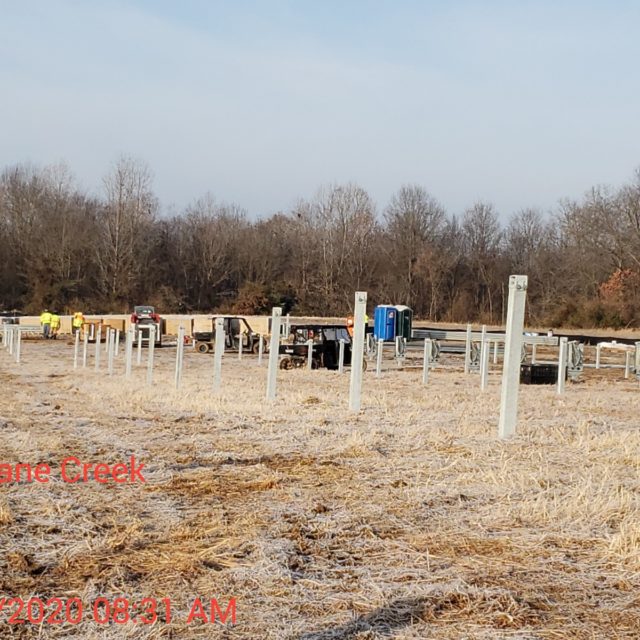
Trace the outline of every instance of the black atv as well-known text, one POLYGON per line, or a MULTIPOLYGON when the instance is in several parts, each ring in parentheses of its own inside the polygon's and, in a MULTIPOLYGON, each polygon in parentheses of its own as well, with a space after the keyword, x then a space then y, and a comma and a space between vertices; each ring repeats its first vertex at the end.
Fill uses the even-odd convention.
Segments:
MULTIPOLYGON (((339 367, 339 359, 340 341, 344 339, 344 366, 350 366, 352 357, 352 339, 345 325, 320 325, 314 324, 312 325, 291 325, 288 342, 280 345, 279 349, 281 369, 303 368, 308 366, 309 346, 307 341, 312 340, 311 353, 311 369, 325 368, 336 371, 339 367)), ((366 361, 363 359, 363 370, 366 370, 366 361)))
MULTIPOLYGON (((248 352, 258 353, 260 340, 263 340, 263 347, 265 354, 268 350, 268 342, 258 334, 253 331, 245 318, 241 317, 223 316, 223 322, 225 337, 225 351, 238 351, 241 339, 243 351, 248 352)), ((215 326, 216 316, 212 320, 212 330, 204 332, 195 332, 193 337, 195 350, 200 353, 207 353, 214 350, 215 342, 215 326)))

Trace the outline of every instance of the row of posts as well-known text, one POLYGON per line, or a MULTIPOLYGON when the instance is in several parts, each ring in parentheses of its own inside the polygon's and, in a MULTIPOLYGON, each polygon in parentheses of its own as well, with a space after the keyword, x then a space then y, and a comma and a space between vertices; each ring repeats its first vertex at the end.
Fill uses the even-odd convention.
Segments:
MULTIPOLYGON (((505 438, 515 433, 516 426, 521 353, 523 342, 524 317, 527 283, 527 276, 510 276, 501 394, 501 405, 498 429, 499 437, 505 438)), ((366 292, 355 292, 354 329, 352 348, 352 360, 349 397, 349 410, 360 411, 365 335, 366 292)), ((282 328, 282 309, 274 307, 272 315, 271 337, 266 395, 267 400, 275 401, 280 339, 282 328)), ((221 387, 221 367, 225 338, 222 318, 216 318, 213 387, 217 392, 221 387)), ((3 344, 19 363, 20 359, 21 330, 10 325, 3 325, 3 344)), ((114 358, 118 355, 120 340, 120 331, 107 328, 105 348, 109 375, 113 374, 114 358)), ((484 325, 482 331, 480 361, 481 388, 486 389, 489 366, 490 343, 484 325)), ((557 384, 558 394, 564 391, 568 353, 568 339, 561 337, 557 384)), ((176 388, 180 387, 182 377, 185 329, 181 324, 178 333, 174 381, 176 388)), ((152 385, 155 336, 155 326, 149 326, 148 342, 147 383, 152 385)), ((125 344, 125 376, 130 377, 135 333, 133 327, 127 332, 125 344)), ((424 345, 423 371, 422 378, 424 384, 428 382, 432 349, 431 340, 426 339, 424 345)), ((469 373, 471 366, 471 326, 468 324, 465 351, 465 373, 469 373)), ((99 325, 96 332, 94 366, 99 371, 100 365, 102 329, 99 325)), ((80 341, 80 333, 75 333, 73 368, 78 368, 80 341)), ((376 376, 380 377, 384 342, 379 340, 377 352, 376 376)), ((87 367, 88 335, 85 331, 82 355, 82 366, 87 367)), ((142 331, 137 332, 137 364, 141 365, 142 341, 142 331)), ((308 342, 308 366, 312 367, 313 341, 308 342)), ((636 371, 640 371, 640 343, 636 343, 636 371)), ((341 340, 339 370, 343 372, 344 344, 341 340)), ((238 359, 242 359, 242 336, 239 337, 238 359)), ((259 352, 259 364, 262 360, 262 337, 260 337, 259 352)), ((624 376, 628 378, 629 355, 624 376)), ((494 363, 497 357, 497 343, 494 347, 494 363)), ((595 365, 599 366, 599 348, 595 365)))

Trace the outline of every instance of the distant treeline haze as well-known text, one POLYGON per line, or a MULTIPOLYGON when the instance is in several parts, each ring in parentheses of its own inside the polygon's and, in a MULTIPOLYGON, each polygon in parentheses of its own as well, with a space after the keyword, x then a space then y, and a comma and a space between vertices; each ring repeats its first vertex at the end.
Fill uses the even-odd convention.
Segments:
POLYGON ((207 193, 177 215, 161 216, 147 165, 124 156, 107 172, 101 197, 90 195, 77 188, 66 165, 38 168, 23 165, 5 168, 0 178, 0 307, 38 314, 45 306, 63 312, 128 312, 134 304, 153 304, 162 312, 210 312, 267 313, 275 304, 294 314, 343 315, 350 313, 355 289, 368 291, 370 303, 408 304, 419 317, 440 321, 501 323, 505 311, 509 273, 529 275, 527 323, 540 326, 633 326, 640 322, 640 171, 632 182, 617 190, 596 186, 579 201, 565 200, 550 214, 527 208, 512 214, 505 225, 490 202, 475 202, 462 212, 447 212, 432 194, 419 185, 403 185, 381 209, 364 189, 352 183, 322 187, 312 200, 301 199, 292 210, 253 220, 237 205, 220 203, 207 193))

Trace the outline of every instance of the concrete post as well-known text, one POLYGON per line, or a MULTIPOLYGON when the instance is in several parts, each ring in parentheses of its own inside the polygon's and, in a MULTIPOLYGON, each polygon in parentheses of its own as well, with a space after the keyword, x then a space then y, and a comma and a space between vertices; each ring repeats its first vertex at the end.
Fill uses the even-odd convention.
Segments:
POLYGON ((276 395, 277 372, 279 364, 279 356, 280 334, 282 309, 279 307, 274 307, 272 311, 272 326, 268 364, 268 371, 266 397, 267 401, 275 401, 276 395))
POLYGON ((344 370, 344 362, 345 344, 345 340, 340 338, 339 345, 339 350, 338 371, 341 375, 344 370))
POLYGON ((381 375, 382 360, 383 356, 384 342, 382 339, 378 339, 378 344, 376 360, 376 376, 378 379, 381 375))
POLYGON ((565 381, 567 361, 568 351, 568 338, 564 337, 561 337, 559 343, 559 360, 558 367, 557 390, 557 394, 563 394, 565 390, 565 381))
MULTIPOLYGON (((177 390, 180 386, 182 377, 183 363, 184 341, 185 329, 183 325, 179 325, 176 358, 175 373, 174 377, 175 387, 177 390)), ((139 343, 140 346, 140 340, 139 343)))
POLYGON ((428 382, 429 372, 430 367, 431 349, 431 340, 427 338, 424 341, 423 366, 422 382, 425 386, 428 382))
POLYGON ((243 339, 242 332, 240 332, 238 336, 239 340, 238 351, 238 361, 242 360, 243 350, 243 339))
POLYGON ((525 302, 528 278, 523 275, 511 275, 509 281, 509 292, 506 325, 505 346, 501 394, 501 403, 498 434, 500 438, 506 438, 516 433, 521 354, 523 339, 525 302))
MULTIPOLYGON (((214 357, 213 391, 217 393, 221 390, 221 375, 222 361, 225 343, 224 320, 223 318, 216 318, 215 323, 215 334, 214 357)), ((262 338, 260 338, 261 342, 262 345, 262 338)))
POLYGON ((351 358, 351 369, 349 403, 349 409, 353 412, 360 412, 361 402, 365 331, 365 321, 367 297, 367 293, 360 291, 355 293, 354 329, 351 358))
POLYGON ((489 362, 489 357, 491 349, 490 341, 485 337, 481 343, 480 367, 481 389, 482 391, 486 390, 488 384, 489 362))
POLYGON ((153 383, 154 354, 155 350, 155 340, 156 328, 154 324, 150 328, 148 349, 147 368, 147 374, 146 379, 147 385, 151 386, 153 383))
POLYGON ((87 365, 88 345, 89 331, 84 331, 83 338, 83 344, 82 365, 85 369, 87 365))
POLYGON ((596 360, 595 367, 596 369, 600 369, 601 351, 601 345, 599 342, 596 346, 596 360))
POLYGON ((98 325, 97 329, 95 331, 95 337, 96 341, 95 346, 95 351, 94 366, 96 371, 98 371, 100 367, 100 347, 102 330, 102 326, 98 325))
POLYGON ((635 373, 636 377, 640 380, 640 342, 635 342, 635 352, 634 365, 635 373))
POLYGON ((537 344, 533 343, 532 347, 531 364, 534 365, 536 364, 537 356, 537 344))
POLYGON ((264 343, 264 339, 262 335, 263 334, 259 334, 258 356, 258 366, 262 365, 263 355, 264 343))
POLYGON ((141 365, 142 355, 142 331, 138 329, 137 336, 137 356, 136 363, 139 367, 141 365))
POLYGON ((75 333, 74 340, 74 351, 73 364, 73 368, 76 369, 78 368, 79 344, 79 340, 80 336, 79 331, 75 333))
POLYGON ((472 329, 471 324, 467 324, 466 340, 465 349, 464 372, 467 375, 470 371, 471 348, 472 336, 472 329))
POLYGON ((120 330, 116 328, 115 335, 115 342, 114 355, 116 358, 119 354, 120 338, 120 330))
POLYGON ((493 358, 493 363, 496 364, 498 363, 498 351, 499 345, 498 341, 495 341, 494 343, 493 358))

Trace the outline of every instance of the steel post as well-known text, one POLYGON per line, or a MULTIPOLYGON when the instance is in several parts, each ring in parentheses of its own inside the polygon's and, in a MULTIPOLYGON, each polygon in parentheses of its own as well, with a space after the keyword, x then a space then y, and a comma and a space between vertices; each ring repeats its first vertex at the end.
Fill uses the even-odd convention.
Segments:
POLYGON ((367 292, 360 291, 355 293, 354 329, 351 358, 351 369, 349 403, 349 409, 354 412, 359 411, 361 407, 361 400, 363 369, 365 329, 365 318, 366 312, 367 292))
POLYGON ((95 331, 95 341, 96 339, 95 347, 95 351, 94 366, 96 371, 98 371, 100 367, 100 358, 101 352, 100 348, 102 333, 102 325, 98 325, 97 329, 95 331))
POLYGON ((214 357, 214 364, 213 387, 214 392, 219 392, 221 389, 221 382, 222 362, 225 342, 224 319, 222 318, 216 318, 215 323, 215 334, 214 357))
POLYGON ((153 383, 154 355, 155 349, 155 341, 156 329, 155 325, 151 325, 149 332, 149 336, 147 364, 147 372, 146 379, 147 385, 151 386, 153 383))
POLYGON ((381 375, 382 362, 383 356, 384 342, 381 338, 378 342, 376 360, 376 376, 378 379, 381 375))
POLYGON ((559 344, 559 358, 558 367, 557 390, 557 394, 563 394, 565 390, 565 382, 568 351, 568 338, 561 336, 559 344))
POLYGON ((279 364, 279 355, 280 335, 282 310, 279 306, 272 309, 272 320, 270 348, 268 363, 268 370, 266 396, 267 401, 275 401, 276 397, 277 372, 279 364))
POLYGON ((75 334, 74 339, 74 349, 73 364, 73 368, 76 369, 78 368, 79 344, 80 335, 78 330, 75 334))
POLYGON ((523 338, 525 304, 528 278, 523 275, 511 275, 509 281, 509 291, 502 380, 500 413, 498 434, 500 438, 506 438, 515 434, 517 423, 518 398, 521 358, 521 353, 523 338))
POLYGON ((179 390, 182 378, 183 364, 184 342, 185 329, 183 325, 179 325, 176 357, 175 373, 174 378, 175 388, 179 390))
POLYGON ((313 367, 313 340, 309 339, 311 340, 307 340, 307 371, 311 371, 313 367))
POLYGON ((431 340, 427 338, 424 341, 423 364, 422 383, 426 385, 428 383, 429 371, 430 367, 431 349, 431 340))

